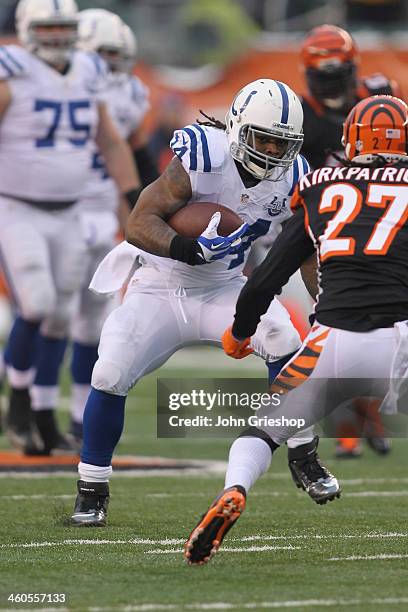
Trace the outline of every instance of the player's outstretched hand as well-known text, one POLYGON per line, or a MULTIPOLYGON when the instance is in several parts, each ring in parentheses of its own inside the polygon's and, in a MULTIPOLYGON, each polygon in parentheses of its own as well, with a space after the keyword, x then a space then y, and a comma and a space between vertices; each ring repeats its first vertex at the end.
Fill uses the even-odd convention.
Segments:
POLYGON ((236 339, 232 334, 232 327, 228 327, 225 331, 222 337, 222 345, 225 353, 231 357, 237 359, 242 359, 255 351, 249 347, 251 338, 246 338, 242 340, 236 339))
POLYGON ((248 224, 244 223, 236 230, 227 236, 219 236, 217 231, 221 218, 221 212, 215 212, 211 218, 207 227, 201 235, 197 239, 198 244, 201 251, 198 256, 202 258, 202 263, 208 263, 222 258, 234 251, 241 241, 241 237, 245 234, 248 229, 248 224))

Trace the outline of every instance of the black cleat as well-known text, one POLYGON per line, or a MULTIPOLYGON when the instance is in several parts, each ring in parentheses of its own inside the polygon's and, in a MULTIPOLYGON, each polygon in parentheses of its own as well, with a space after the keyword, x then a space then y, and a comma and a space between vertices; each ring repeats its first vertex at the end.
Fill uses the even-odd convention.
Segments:
POLYGON ((341 489, 337 479, 330 473, 326 467, 322 465, 317 452, 319 439, 316 435, 312 442, 288 450, 288 454, 289 466, 293 480, 298 488, 302 488, 317 504, 322 504, 340 497, 341 489))
POLYGON ((184 557, 190 565, 202 565, 208 562, 218 550, 225 536, 244 510, 246 502, 246 497, 245 490, 240 486, 234 486, 225 490, 217 497, 191 533, 184 547, 184 557))
POLYGON ((78 454, 78 448, 68 436, 64 436, 59 430, 55 416, 55 410, 51 409, 35 410, 34 413, 35 422, 41 438, 42 443, 38 449, 34 450, 27 448, 25 450, 25 455, 39 455, 48 456, 56 454, 78 454))
POLYGON ((32 454, 37 453, 41 447, 41 442, 34 425, 30 397, 28 389, 21 389, 11 388, 9 400, 9 409, 6 418, 6 434, 12 446, 25 453, 27 450, 32 454))
POLYGON ((106 524, 107 514, 107 510, 109 502, 109 486, 108 482, 86 482, 80 479, 77 483, 78 494, 75 503, 74 512, 71 517, 71 524, 79 527, 83 526, 92 527, 104 527, 106 524))

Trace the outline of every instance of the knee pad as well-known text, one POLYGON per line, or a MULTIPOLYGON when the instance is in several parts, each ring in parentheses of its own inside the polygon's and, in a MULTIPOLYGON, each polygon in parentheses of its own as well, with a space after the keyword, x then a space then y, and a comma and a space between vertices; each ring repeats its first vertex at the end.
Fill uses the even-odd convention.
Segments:
POLYGON ((57 296, 56 303, 53 310, 44 320, 41 326, 41 332, 46 336, 53 338, 63 338, 67 336, 69 331, 70 322, 75 311, 76 297, 77 296, 69 294, 67 295, 61 295, 57 296))
POLYGON ((32 278, 28 281, 21 283, 19 288, 18 303, 21 314, 24 319, 32 321, 41 321, 50 316, 55 309, 56 305, 56 293, 49 280, 45 275, 37 274, 33 273, 32 278))
POLYGON ((117 364, 99 358, 94 367, 92 375, 91 384, 95 389, 116 395, 126 395, 129 387, 124 386, 120 381, 124 378, 120 368, 117 364))

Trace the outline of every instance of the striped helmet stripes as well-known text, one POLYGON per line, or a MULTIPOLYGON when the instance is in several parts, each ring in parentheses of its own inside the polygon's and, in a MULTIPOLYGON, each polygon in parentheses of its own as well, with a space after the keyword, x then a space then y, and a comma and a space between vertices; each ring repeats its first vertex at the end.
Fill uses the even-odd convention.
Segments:
POLYGON ((386 158, 396 159, 395 157, 407 155, 408 133, 408 107, 406 103, 398 98, 386 95, 375 95, 360 101, 350 112, 344 124, 342 141, 348 159, 354 159, 358 157, 380 155, 386 158))

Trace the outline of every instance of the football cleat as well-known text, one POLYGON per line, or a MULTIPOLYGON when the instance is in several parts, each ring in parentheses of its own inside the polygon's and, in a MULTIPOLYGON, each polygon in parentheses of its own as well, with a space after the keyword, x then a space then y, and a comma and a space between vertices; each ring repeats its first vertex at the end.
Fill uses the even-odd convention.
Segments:
POLYGON ((376 436, 372 437, 367 437, 367 443, 370 448, 378 454, 383 456, 388 454, 391 450, 391 444, 390 440, 384 437, 379 437, 376 436))
POLYGON ((80 479, 77 483, 78 494, 75 503, 74 511, 71 517, 71 524, 78 527, 84 526, 87 527, 104 527, 106 524, 107 514, 107 510, 109 502, 109 486, 108 482, 87 482, 80 479))
POLYGON ((184 547, 184 556, 189 565, 202 565, 208 562, 218 550, 225 536, 244 510, 246 503, 246 494, 244 488, 237 485, 224 490, 214 501, 210 507, 200 520, 191 533, 184 547))
POLYGON ((317 504, 324 504, 328 501, 332 501, 341 494, 341 488, 337 480, 321 462, 318 456, 317 450, 319 439, 317 435, 311 442, 292 449, 288 448, 288 454, 289 466, 293 480, 298 488, 302 488, 317 504))
POLYGON ((28 389, 22 389, 10 388, 9 407, 5 422, 5 432, 9 441, 13 447, 25 453, 27 450, 35 454, 41 447, 41 441, 37 432, 34 426, 31 409, 31 403, 28 389))

